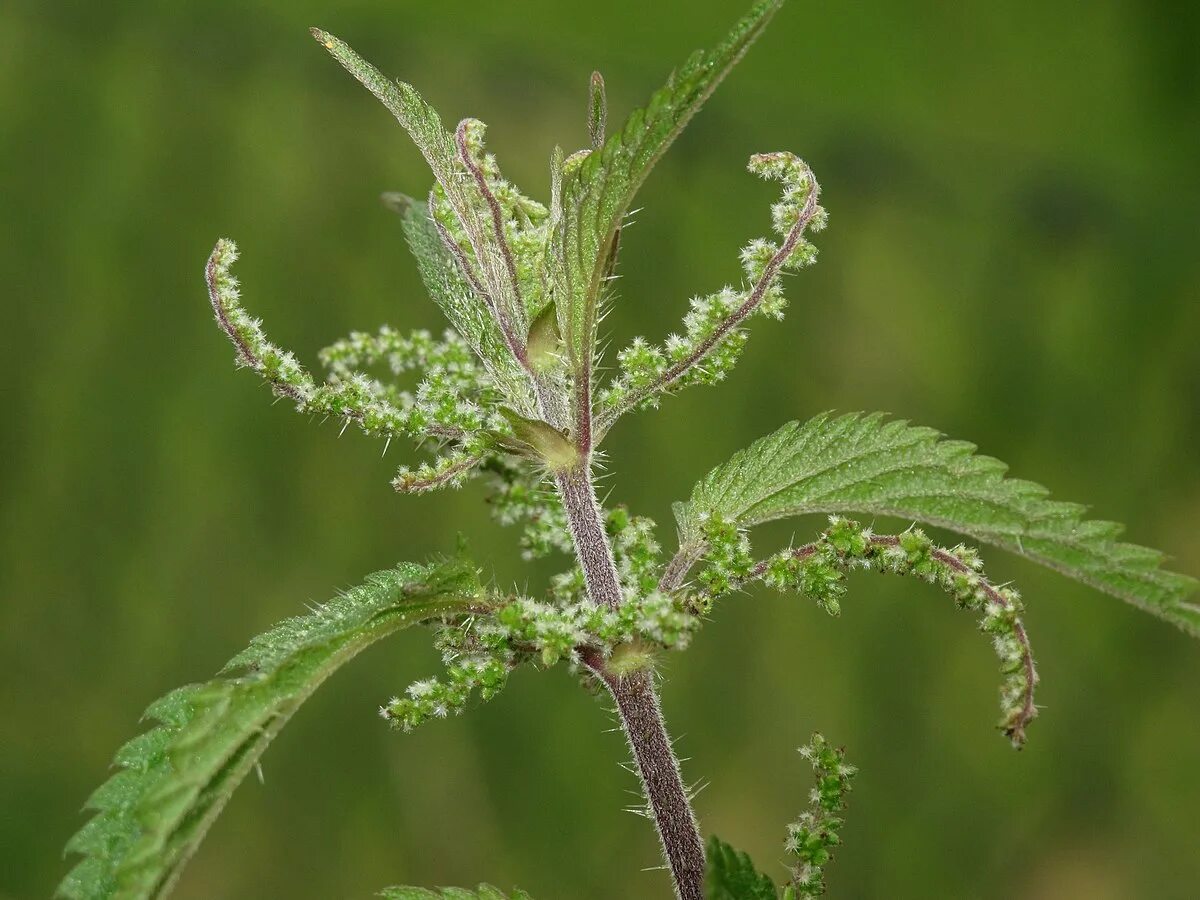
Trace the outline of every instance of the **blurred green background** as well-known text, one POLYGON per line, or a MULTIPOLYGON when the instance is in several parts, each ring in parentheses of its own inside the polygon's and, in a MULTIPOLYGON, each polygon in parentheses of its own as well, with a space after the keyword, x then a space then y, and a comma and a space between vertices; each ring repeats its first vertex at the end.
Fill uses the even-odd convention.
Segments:
MULTIPOLYGON (((712 44, 747 0, 477 3, 7 0, 0 8, 0 247, 7 399, 0 441, 0 896, 46 897, 66 867, 59 848, 83 820, 79 809, 149 701, 180 683, 208 676, 258 630, 376 569, 450 548, 461 530, 501 583, 540 584, 515 556, 516 535, 489 521, 478 485, 448 496, 398 499, 386 483, 404 451, 298 418, 242 372, 210 320, 200 269, 217 236, 237 238, 248 304, 302 359, 350 328, 440 327, 379 191, 424 192, 431 179, 400 129, 306 35, 318 23, 421 88, 449 120, 479 115, 508 176, 545 199, 550 148, 583 146, 586 76, 603 69, 615 118, 640 102, 693 47, 712 44)), ((664 544, 673 542, 669 508, 706 469, 784 420, 826 409, 886 409, 967 439, 1068 499, 1082 499, 1200 575, 1200 253, 1200 70, 1196 6, 1163 2, 806 3, 794 0, 652 178, 625 244, 619 302, 606 322, 616 342, 672 330, 690 297, 737 278, 739 246, 766 231, 772 192, 742 170, 751 152, 791 148, 813 164, 832 216, 819 266, 788 282, 793 309, 782 327, 760 323, 735 379, 624 422, 610 439, 611 497, 659 520, 664 544)), ((810 775, 793 749, 819 727, 861 766, 843 849, 830 876, 832 897, 1193 898, 1200 889, 1200 644, 1119 602, 992 551, 989 571, 1022 586, 1043 678, 1044 713, 1018 755, 994 732, 996 664, 973 622, 923 586, 863 576, 836 622, 801 600, 758 592, 724 604, 691 651, 667 661, 664 701, 690 776, 709 784, 697 800, 702 822, 780 875, 782 829, 807 794, 810 775)), ((403 738, 373 715, 378 702, 437 667, 425 633, 408 633, 368 654, 319 693, 265 757, 265 782, 242 787, 185 875, 177 897, 367 897, 386 883, 522 885, 537 898, 652 898, 668 893, 650 825, 624 811, 635 785, 609 714, 561 672, 521 672, 495 703, 403 738)), ((764 550, 821 525, 793 521, 758 538, 764 550)))

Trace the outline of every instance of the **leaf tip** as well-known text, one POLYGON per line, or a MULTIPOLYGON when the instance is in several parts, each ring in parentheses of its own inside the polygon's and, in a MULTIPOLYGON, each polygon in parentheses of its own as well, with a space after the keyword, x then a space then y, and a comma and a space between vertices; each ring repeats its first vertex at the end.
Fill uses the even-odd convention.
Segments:
POLYGON ((309 30, 314 39, 321 44, 327 49, 331 50, 335 48, 336 39, 332 35, 317 27, 311 27, 309 30))
POLYGON ((592 147, 597 149, 603 146, 606 134, 607 114, 607 104, 604 78, 599 71, 593 71, 590 80, 589 115, 589 135, 592 147))

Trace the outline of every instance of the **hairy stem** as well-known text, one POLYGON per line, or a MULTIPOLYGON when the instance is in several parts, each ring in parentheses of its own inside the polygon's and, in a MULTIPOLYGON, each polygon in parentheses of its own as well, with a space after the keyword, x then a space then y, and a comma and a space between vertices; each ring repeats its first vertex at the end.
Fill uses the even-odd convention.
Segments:
POLYGON ((666 566, 659 582, 659 590, 666 593, 673 592, 682 586, 690 570, 703 555, 706 549, 703 543, 695 545, 682 545, 666 566))
POLYGON ((698 826, 662 714, 652 671, 645 670, 620 678, 605 672, 602 659, 584 660, 607 686, 614 699, 650 805, 650 809, 680 900, 702 900, 705 865, 705 856, 698 826))
POLYGON ((576 551, 584 575, 589 597, 593 603, 615 609, 623 602, 616 565, 588 469, 582 465, 556 474, 556 482, 561 495, 576 551))
MULTIPOLYGON (((651 669, 619 677, 608 672, 605 659, 592 651, 583 652, 583 663, 601 679, 614 698, 639 773, 679 899, 701 900, 705 865, 703 844, 660 707, 651 669)), ((623 600, 615 561, 603 523, 587 461, 576 467, 555 474, 561 496, 591 602, 615 609, 623 600)))

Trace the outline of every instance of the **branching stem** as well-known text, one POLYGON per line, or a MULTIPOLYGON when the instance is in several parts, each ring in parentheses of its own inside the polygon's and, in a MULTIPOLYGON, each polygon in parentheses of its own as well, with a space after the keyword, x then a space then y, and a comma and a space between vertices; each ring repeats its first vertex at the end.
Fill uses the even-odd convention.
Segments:
MULTIPOLYGON (((607 671, 606 660, 594 651, 583 651, 583 663, 601 679, 614 698, 676 888, 680 900, 702 900, 705 862, 703 844, 661 711, 652 670, 646 669, 620 678, 607 671)), ((578 467, 555 474, 561 496, 591 602, 615 609, 623 600, 617 568, 597 501, 587 460, 578 467)))

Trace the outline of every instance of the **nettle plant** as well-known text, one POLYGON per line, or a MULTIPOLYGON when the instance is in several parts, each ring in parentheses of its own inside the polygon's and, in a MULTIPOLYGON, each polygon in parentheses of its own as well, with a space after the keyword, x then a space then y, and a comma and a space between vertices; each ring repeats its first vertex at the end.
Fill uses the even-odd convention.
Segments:
MULTIPOLYGON (((879 515, 948 529, 1039 562, 1200 635, 1200 607, 1187 601, 1197 582, 1160 569, 1160 553, 1118 541, 1119 525, 1083 519, 1083 506, 1051 500, 1037 484, 1005 477, 1005 465, 939 433, 876 414, 823 415, 779 428, 711 471, 674 510, 680 543, 664 556, 650 519, 598 504, 593 472, 603 439, 624 414, 651 408, 681 388, 725 379, 744 347, 752 317, 783 317, 781 278, 817 260, 810 236, 826 225, 817 182, 805 162, 785 151, 752 156, 749 171, 780 184, 781 197, 770 209, 774 237, 751 240, 741 252, 744 282, 692 300, 680 330, 658 345, 639 338, 616 355, 617 372, 601 384, 597 326, 610 301, 622 225, 648 172, 784 1, 765 0, 755 6, 716 50, 694 54, 617 132, 607 133, 604 81, 592 75, 588 120, 591 146, 572 154, 552 153, 550 205, 529 199, 505 180, 483 144, 484 124, 468 118, 450 132, 412 86, 385 77, 333 35, 314 29, 315 38, 389 109, 424 155, 437 181, 424 201, 390 194, 428 291, 453 326, 443 334, 355 333, 320 353, 328 376, 319 382, 288 352, 273 345, 239 301, 233 242, 220 240, 206 266, 207 284, 217 323, 234 345, 237 360, 308 416, 356 425, 373 438, 414 440, 430 459, 396 475, 393 485, 401 493, 426 492, 484 478, 499 522, 520 526, 526 558, 559 554, 570 560, 539 597, 491 586, 461 553, 421 564, 403 563, 256 638, 212 680, 169 693, 146 712, 157 725, 119 750, 116 774, 89 799, 94 816, 67 846, 83 856, 59 887, 64 898, 165 896, 226 801, 297 707, 337 668, 367 646, 410 625, 429 625, 446 664, 441 676, 416 682, 378 708, 385 722, 404 732, 497 695, 514 668, 568 666, 591 691, 613 698, 679 898, 799 898, 820 895, 855 769, 818 734, 801 751, 817 777, 808 808, 785 830, 790 876, 779 887, 746 857, 715 838, 704 845, 660 709, 655 668, 664 654, 685 649, 715 603, 757 582, 808 597, 837 616, 850 573, 858 570, 916 576, 976 614, 1000 661, 1000 729, 1019 748, 1035 715, 1036 670, 1017 591, 987 579, 978 552, 966 546, 940 547, 915 525, 895 535, 862 524, 879 515), (829 514, 829 528, 810 543, 755 556, 746 532, 760 522, 813 513, 829 514), (416 390, 394 381, 413 374, 416 390)), ((504 897, 484 884, 477 891, 389 888, 387 897, 504 897)))

